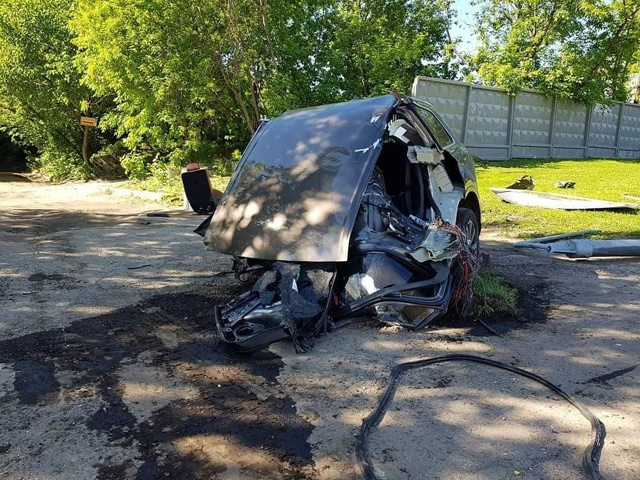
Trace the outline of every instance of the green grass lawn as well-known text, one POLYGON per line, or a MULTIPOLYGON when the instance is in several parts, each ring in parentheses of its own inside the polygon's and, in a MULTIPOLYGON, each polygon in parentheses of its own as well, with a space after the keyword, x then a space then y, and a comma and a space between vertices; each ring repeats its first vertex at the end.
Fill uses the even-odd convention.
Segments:
POLYGON ((476 169, 479 185, 483 227, 499 227, 501 232, 508 236, 527 238, 594 228, 602 229, 602 234, 593 237, 607 238, 640 237, 640 213, 629 213, 602 211, 565 211, 513 205, 501 201, 489 188, 493 187, 504 188, 521 176, 527 174, 532 176, 536 183, 534 191, 541 191, 630 203, 640 203, 640 200, 625 198, 625 195, 640 197, 640 160, 621 160, 582 159, 578 160, 517 160, 498 162, 482 162, 477 164, 476 169), (576 181, 575 189, 558 189, 553 185, 558 181, 576 181))

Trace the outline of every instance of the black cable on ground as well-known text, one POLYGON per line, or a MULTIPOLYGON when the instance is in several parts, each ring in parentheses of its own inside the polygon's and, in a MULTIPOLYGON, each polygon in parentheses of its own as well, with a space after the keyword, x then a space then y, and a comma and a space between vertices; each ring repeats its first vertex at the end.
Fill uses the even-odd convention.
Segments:
POLYGON ((375 408, 363 422, 357 440, 355 452, 356 460, 356 466, 362 477, 367 480, 379 480, 375 473, 374 467, 366 452, 366 444, 370 429, 377 426, 384 417, 389 404, 395 394, 396 384, 399 375, 406 370, 447 362, 462 361, 478 363, 506 370, 516 374, 530 379, 545 386, 559 395, 576 408, 591 424, 591 432, 593 437, 583 454, 583 465, 588 478, 595 480, 602 480, 598 466, 599 457, 603 447, 606 433, 604 424, 584 405, 547 380, 528 371, 486 358, 463 354, 452 354, 444 356, 405 362, 396 365, 391 371, 387 385, 375 408))
POLYGON ((497 336, 501 336, 500 333, 487 323, 483 320, 477 317, 476 321, 488 331, 494 335, 497 336))

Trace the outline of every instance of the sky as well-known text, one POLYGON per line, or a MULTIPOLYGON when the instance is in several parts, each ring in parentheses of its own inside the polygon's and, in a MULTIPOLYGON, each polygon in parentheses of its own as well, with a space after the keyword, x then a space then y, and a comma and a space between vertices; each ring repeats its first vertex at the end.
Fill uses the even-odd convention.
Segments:
POLYGON ((453 6, 457 13, 457 25, 454 25, 451 31, 452 38, 459 37, 461 40, 459 48, 460 51, 470 53, 474 51, 478 45, 478 40, 474 33, 473 25, 475 12, 476 14, 479 9, 477 5, 473 5, 469 0, 453 0, 453 6))

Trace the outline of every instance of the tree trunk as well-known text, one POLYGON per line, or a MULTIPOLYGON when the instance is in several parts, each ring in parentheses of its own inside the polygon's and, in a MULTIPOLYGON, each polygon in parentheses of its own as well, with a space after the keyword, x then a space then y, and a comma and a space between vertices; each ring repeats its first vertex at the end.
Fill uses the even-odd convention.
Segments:
POLYGON ((82 154, 85 165, 88 167, 90 166, 89 158, 90 158, 89 135, 89 128, 91 127, 85 126, 84 127, 84 131, 82 149, 82 154))

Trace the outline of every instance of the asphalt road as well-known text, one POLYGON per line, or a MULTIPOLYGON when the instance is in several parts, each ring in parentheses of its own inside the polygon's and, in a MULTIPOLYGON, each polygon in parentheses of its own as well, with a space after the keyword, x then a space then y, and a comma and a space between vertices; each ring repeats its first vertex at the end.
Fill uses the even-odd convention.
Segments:
MULTIPOLYGON (((173 209, 167 217, 148 217, 147 212, 167 209, 152 203, 135 201, 107 182, 54 186, 6 180, 0 186, 0 479, 230 478, 353 478, 354 435, 383 389, 390 367, 398 361, 451 353, 474 353, 516 365, 544 376, 586 403, 607 426, 607 439, 600 463, 604 478, 640 479, 640 367, 640 261, 631 259, 580 262, 514 250, 508 241, 488 232, 482 238, 486 267, 501 273, 521 290, 521 313, 516 317, 487 319, 503 335, 494 337, 476 324, 452 319, 424 332, 397 331, 368 321, 319 338, 311 354, 297 355, 286 341, 254 356, 236 356, 217 342, 212 322, 212 307, 248 288, 228 274, 229 258, 204 251, 200 238, 191 232, 202 218, 173 209)), ((371 453, 383 478, 493 479, 498 478, 582 478, 580 456, 590 437, 587 421, 552 394, 512 375, 470 365, 449 365, 409 373, 402 377, 393 405, 371 439, 371 453)))

